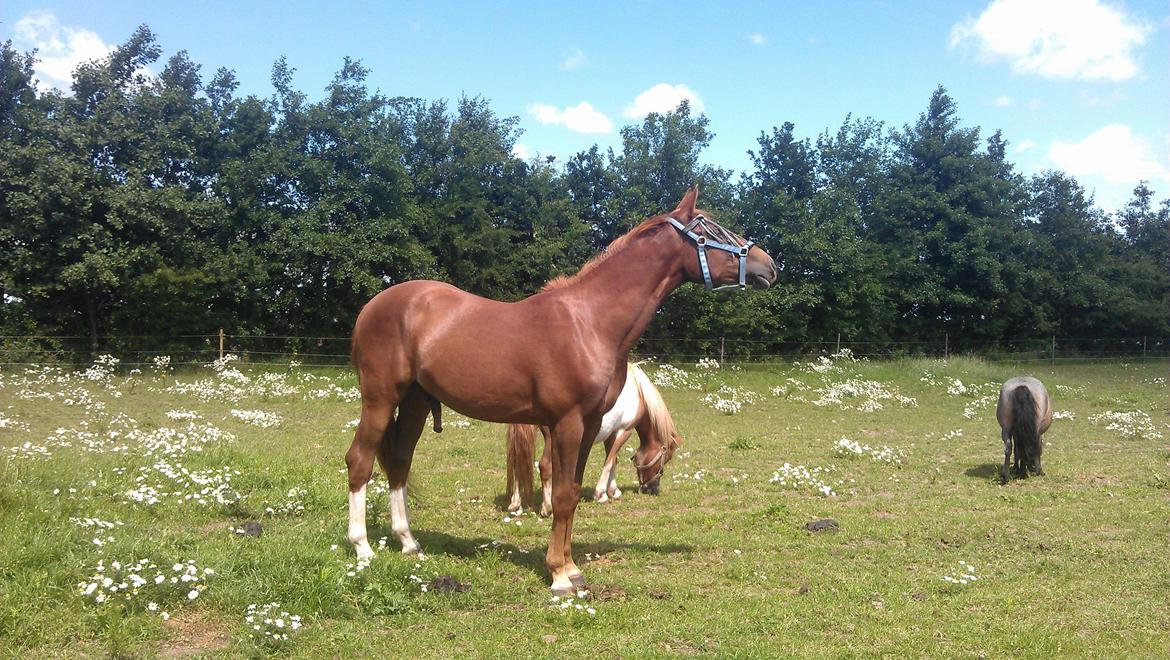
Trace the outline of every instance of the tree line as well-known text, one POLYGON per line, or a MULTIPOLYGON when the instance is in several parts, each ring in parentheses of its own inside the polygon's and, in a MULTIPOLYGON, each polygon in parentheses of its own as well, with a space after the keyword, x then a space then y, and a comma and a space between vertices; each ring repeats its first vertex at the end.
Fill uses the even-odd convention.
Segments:
POLYGON ((430 100, 371 92, 364 65, 347 57, 318 101, 295 88, 293 68, 282 58, 273 65, 271 97, 239 96, 235 74, 223 68, 208 77, 181 51, 153 75, 162 50, 145 25, 106 58, 79 66, 70 93, 37 90, 34 55, 3 44, 0 66, 0 335, 88 336, 94 349, 103 337, 206 334, 221 326, 238 335, 345 336, 364 302, 393 283, 418 278, 440 279, 481 295, 511 301, 531 294, 556 275, 573 271, 628 228, 672 206, 691 183, 700 182, 703 206, 724 224, 742 230, 775 257, 782 273, 775 288, 750 295, 709 294, 694 286, 677 291, 655 318, 648 336, 739 338, 792 346, 836 337, 881 342, 951 338, 952 346, 1024 337, 1170 336, 1170 205, 1142 182, 1117 214, 1103 213, 1076 179, 1055 170, 1024 177, 1008 159, 1004 136, 962 125, 953 99, 939 86, 916 121, 897 127, 854 116, 814 139, 798 139, 790 122, 760 133, 748 172, 737 173, 702 162, 712 136, 707 118, 686 105, 621 128, 621 151, 590 148, 566 160, 518 158, 511 152, 520 134, 517 117, 499 117, 486 99, 430 100))

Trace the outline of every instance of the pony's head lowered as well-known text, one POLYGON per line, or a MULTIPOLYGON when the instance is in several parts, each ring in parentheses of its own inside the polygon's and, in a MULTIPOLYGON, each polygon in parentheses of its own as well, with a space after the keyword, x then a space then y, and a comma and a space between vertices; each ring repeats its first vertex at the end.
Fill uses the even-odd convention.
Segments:
POLYGON ((661 478, 666 465, 671 459, 675 450, 682 444, 683 439, 678 433, 671 416, 660 394, 642 370, 635 365, 631 364, 628 371, 628 378, 634 378, 646 415, 646 421, 638 426, 640 446, 631 458, 638 473, 639 489, 641 493, 655 495, 659 494, 661 478))

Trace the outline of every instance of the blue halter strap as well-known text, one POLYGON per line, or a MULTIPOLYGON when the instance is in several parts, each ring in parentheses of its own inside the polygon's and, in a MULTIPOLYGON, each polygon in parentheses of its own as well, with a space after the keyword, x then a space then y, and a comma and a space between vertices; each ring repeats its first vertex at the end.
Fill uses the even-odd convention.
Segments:
POLYGON ((700 266, 704 280, 705 288, 710 291, 731 288, 746 289, 747 255, 754 242, 746 239, 742 245, 733 245, 737 237, 723 227, 701 215, 697 215, 686 225, 672 217, 667 216, 667 221, 689 238, 695 242, 700 266), (738 283, 715 287, 711 276, 706 251, 708 247, 730 253, 739 257, 738 283), (698 234, 694 230, 698 226, 706 230, 707 236, 698 234), (715 240, 711 237, 717 237, 722 240, 715 240))

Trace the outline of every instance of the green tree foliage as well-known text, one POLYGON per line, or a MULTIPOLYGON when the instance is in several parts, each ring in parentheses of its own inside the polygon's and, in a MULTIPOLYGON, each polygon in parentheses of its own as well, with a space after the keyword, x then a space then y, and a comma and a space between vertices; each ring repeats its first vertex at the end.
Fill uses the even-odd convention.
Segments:
POLYGON ((1143 182, 1115 218, 1102 213, 1075 180, 1057 171, 1024 178, 1009 163, 1005 138, 962 125, 955 103, 940 86, 917 121, 894 131, 871 119, 846 118, 838 129, 803 140, 788 121, 761 132, 748 171, 732 184, 732 173, 703 162, 712 138, 707 117, 683 104, 622 128, 620 151, 588 148, 559 165, 551 158, 523 161, 511 153, 521 133, 517 117, 499 117, 486 99, 466 96, 452 103, 371 92, 366 67, 347 57, 320 95, 299 91, 294 68, 282 58, 273 65, 271 97, 239 96, 234 73, 222 68, 205 81, 200 66, 181 51, 160 64, 161 48, 145 25, 106 58, 78 66, 69 93, 37 89, 33 55, 0 46, 0 328, 11 334, 81 335, 95 350, 106 336, 207 334, 222 326, 235 333, 319 336, 346 335, 363 302, 391 284, 422 277, 442 279, 481 295, 512 301, 532 293, 554 276, 572 271, 642 219, 671 208, 689 184, 700 183, 703 207, 724 224, 753 238, 778 260, 779 285, 749 296, 684 287, 656 314, 643 350, 694 357, 718 351, 718 337, 752 340, 734 345, 739 354, 761 355, 807 348, 837 337, 888 343, 951 337, 952 346, 1051 334, 1086 338, 1170 334, 1170 206, 1143 182))

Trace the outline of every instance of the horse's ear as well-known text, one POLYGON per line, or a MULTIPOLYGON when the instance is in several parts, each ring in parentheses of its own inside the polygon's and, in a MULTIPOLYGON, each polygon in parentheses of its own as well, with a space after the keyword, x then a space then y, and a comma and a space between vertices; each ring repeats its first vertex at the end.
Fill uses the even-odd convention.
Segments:
POLYGON ((694 216, 699 187, 696 182, 688 191, 684 196, 673 213, 676 218, 682 220, 689 220, 694 216))

